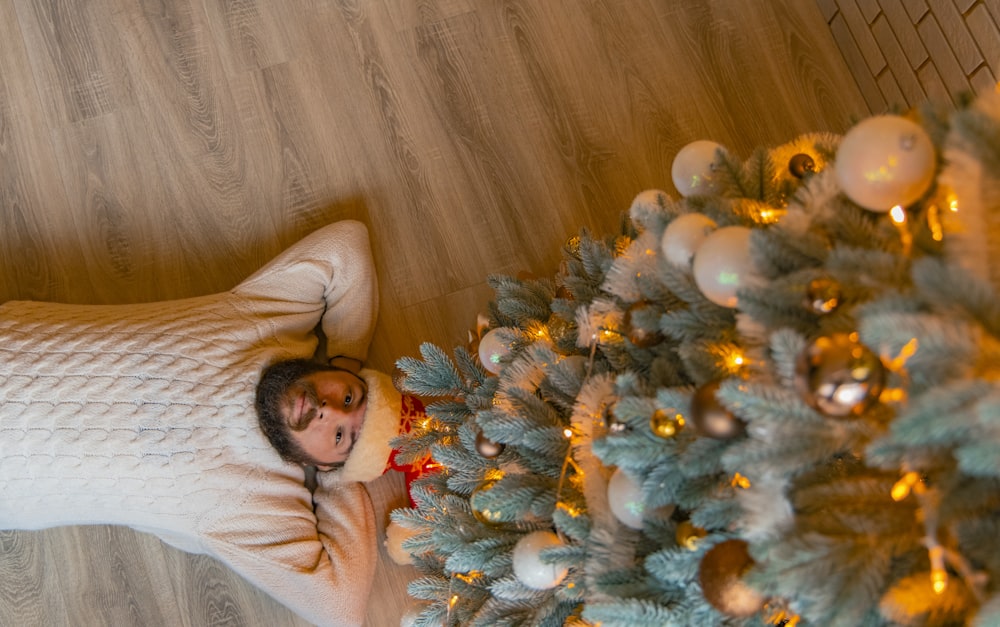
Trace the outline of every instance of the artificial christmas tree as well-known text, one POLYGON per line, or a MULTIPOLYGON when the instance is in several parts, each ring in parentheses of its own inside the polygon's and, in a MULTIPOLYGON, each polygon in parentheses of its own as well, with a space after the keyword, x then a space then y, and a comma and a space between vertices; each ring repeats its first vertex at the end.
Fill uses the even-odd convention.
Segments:
POLYGON ((689 157, 673 171, 682 199, 651 190, 637 196, 618 235, 598 238, 584 232, 564 246, 564 263, 554 279, 494 278, 488 339, 474 349, 459 346, 451 355, 431 344, 398 362, 403 390, 429 398, 428 419, 397 441, 404 462, 433 456, 436 469, 413 482, 414 508, 395 510, 392 521, 414 533, 403 545, 425 575, 411 583, 410 594, 422 603, 413 625, 932 625, 1000 623, 1000 274, 993 262, 1000 235, 1000 97, 989 96, 948 115, 881 116, 864 121, 842 137, 814 134, 740 160, 718 148, 711 160, 689 157))

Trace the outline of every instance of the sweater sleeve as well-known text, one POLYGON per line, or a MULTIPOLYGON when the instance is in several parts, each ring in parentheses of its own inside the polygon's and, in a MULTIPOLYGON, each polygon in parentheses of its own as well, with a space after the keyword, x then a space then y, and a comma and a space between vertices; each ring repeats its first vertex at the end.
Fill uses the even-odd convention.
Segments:
POLYGON ((286 316, 284 325, 288 325, 288 316, 295 316, 302 328, 285 330, 303 334, 311 333, 316 324, 320 324, 327 341, 327 357, 343 356, 364 361, 373 335, 378 309, 378 284, 367 229, 361 222, 345 220, 324 227, 310 234, 272 260, 233 290, 250 304, 256 317, 275 315, 286 316))
POLYGON ((328 484, 321 481, 316 493, 315 514, 304 487, 302 493, 306 498, 295 501, 258 494, 238 509, 240 514, 221 517, 213 522, 203 535, 208 552, 221 560, 236 572, 308 621, 320 626, 341 627, 356 626, 364 624, 368 600, 373 582, 377 558, 375 519, 370 499, 363 485, 356 483, 328 484))

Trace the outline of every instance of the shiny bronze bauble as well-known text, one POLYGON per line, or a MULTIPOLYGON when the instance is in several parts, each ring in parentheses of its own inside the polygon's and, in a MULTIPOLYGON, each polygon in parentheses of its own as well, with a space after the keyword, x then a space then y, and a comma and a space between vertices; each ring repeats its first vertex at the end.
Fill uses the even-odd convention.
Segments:
POLYGON ((744 582, 743 577, 755 563, 749 554, 747 542, 737 539, 731 539, 716 545, 703 556, 699 569, 699 582, 706 601, 721 612, 731 617, 746 618, 754 615, 763 607, 765 599, 762 595, 744 582))
POLYGON ((789 172, 797 178, 802 179, 807 175, 815 172, 816 166, 815 160, 809 155, 804 153, 795 154, 790 160, 789 165, 789 172))
POLYGON ((886 371, 879 357, 859 341, 856 333, 842 333, 818 338, 801 353, 796 364, 796 384, 801 397, 814 408, 825 415, 840 418, 861 414, 879 398, 886 382, 886 371))
POLYGON ((487 438, 481 431, 477 433, 475 444, 476 451, 483 457, 487 459, 492 459, 498 457, 505 449, 505 444, 495 442, 487 438))
POLYGON ((656 324, 658 319, 658 311, 655 305, 647 301, 640 301, 631 305, 626 312, 624 318, 624 329, 627 337, 632 344, 641 348, 648 348, 662 341, 664 337, 656 327, 649 328, 649 323, 656 324), (641 319, 647 326, 637 323, 637 318, 641 319))
POLYGON ((826 277, 819 277, 810 281, 806 289, 805 305, 808 310, 816 314, 823 315, 833 312, 841 303, 842 293, 840 284, 832 278, 826 277))
POLYGON ((715 439, 726 440, 732 439, 742 436, 745 432, 745 423, 726 408, 718 399, 716 393, 720 387, 721 381, 713 381, 699 387, 695 392, 691 402, 691 421, 698 434, 715 439))

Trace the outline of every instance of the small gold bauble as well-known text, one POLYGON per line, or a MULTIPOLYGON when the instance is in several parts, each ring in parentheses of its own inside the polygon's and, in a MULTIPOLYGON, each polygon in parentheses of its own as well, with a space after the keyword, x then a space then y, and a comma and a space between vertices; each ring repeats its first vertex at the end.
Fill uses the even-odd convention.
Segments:
POLYGON ((678 545, 692 551, 697 549, 698 541, 708 535, 707 531, 696 526, 689 520, 685 520, 678 523, 675 533, 675 538, 678 545))
POLYGON ((486 492, 493 488, 497 482, 494 480, 487 480, 482 483, 473 490, 469 500, 470 507, 475 518, 482 523, 491 526, 496 526, 502 523, 502 513, 498 510, 483 509, 481 505, 477 506, 477 496, 486 492))
POLYGON ((805 302, 806 307, 811 311, 817 314, 826 314, 835 310, 840 304, 842 297, 841 285, 830 277, 819 277, 810 281, 807 287, 805 302))
POLYGON ((491 459, 498 457, 505 449, 505 444, 495 442, 489 439, 480 431, 477 434, 475 442, 476 451, 484 458, 491 459))
POLYGON ((685 422, 684 417, 674 409, 657 409, 650 418, 650 427, 652 432, 659 437, 666 439, 672 438, 683 429, 685 422))
POLYGON ((796 364, 796 383, 800 394, 805 401, 825 415, 839 418, 862 413, 876 401, 884 388, 886 377, 885 369, 879 357, 859 341, 856 333, 842 333, 818 338, 801 353, 796 364))

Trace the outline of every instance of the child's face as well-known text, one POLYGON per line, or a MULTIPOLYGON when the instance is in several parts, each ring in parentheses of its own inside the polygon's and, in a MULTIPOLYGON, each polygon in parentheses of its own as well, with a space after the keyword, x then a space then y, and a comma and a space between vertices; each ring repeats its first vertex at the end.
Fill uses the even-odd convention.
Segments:
POLYGON ((296 440, 304 452, 317 462, 320 470, 329 470, 331 465, 345 462, 359 436, 364 419, 367 402, 367 387, 364 381, 352 373, 340 370, 316 372, 303 378, 289 388, 282 403, 282 412, 289 425, 292 438, 296 440))

